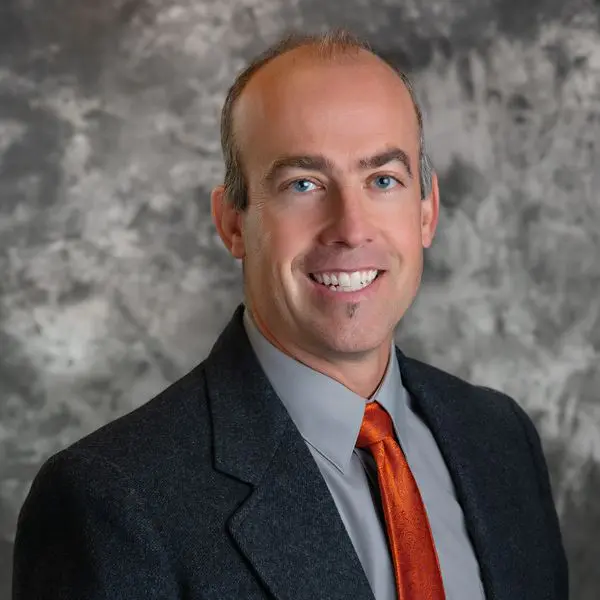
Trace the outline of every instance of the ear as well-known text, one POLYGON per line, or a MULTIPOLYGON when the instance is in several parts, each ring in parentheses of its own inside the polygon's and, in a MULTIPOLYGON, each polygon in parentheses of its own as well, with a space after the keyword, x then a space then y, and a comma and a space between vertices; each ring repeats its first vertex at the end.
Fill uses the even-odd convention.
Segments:
POLYGON ((439 191, 437 174, 434 172, 432 175, 432 185, 430 194, 425 198, 421 200, 421 231, 422 243, 424 248, 429 248, 433 241, 439 218, 439 191))
POLYGON ((226 198, 224 186, 219 184, 211 193, 211 212, 212 218, 218 233, 224 244, 234 258, 243 259, 245 255, 245 249, 242 231, 242 215, 226 198))

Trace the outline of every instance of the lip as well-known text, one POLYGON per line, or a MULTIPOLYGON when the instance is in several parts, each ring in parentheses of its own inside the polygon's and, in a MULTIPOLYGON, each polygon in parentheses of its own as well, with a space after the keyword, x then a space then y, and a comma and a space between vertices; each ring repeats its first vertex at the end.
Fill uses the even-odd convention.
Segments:
POLYGON ((380 271, 379 275, 376 278, 370 285, 360 290, 350 292, 338 291, 332 291, 329 287, 314 281, 309 275, 305 276, 307 280, 316 294, 325 299, 343 302, 350 302, 362 300, 371 296, 377 292, 381 284, 381 282, 387 274, 387 271, 380 271))

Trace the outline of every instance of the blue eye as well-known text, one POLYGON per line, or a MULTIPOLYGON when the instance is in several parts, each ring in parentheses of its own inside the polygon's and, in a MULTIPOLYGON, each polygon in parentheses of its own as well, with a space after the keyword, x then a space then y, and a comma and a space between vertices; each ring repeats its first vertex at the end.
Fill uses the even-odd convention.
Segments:
POLYGON ((377 176, 374 180, 376 187, 383 190, 388 190, 394 187, 400 183, 396 178, 385 175, 381 176, 377 176))
POLYGON ((315 185, 314 183, 306 179, 300 179, 291 183, 290 187, 293 191, 302 193, 305 192, 314 190, 315 185), (310 188, 311 185, 314 188, 310 188))

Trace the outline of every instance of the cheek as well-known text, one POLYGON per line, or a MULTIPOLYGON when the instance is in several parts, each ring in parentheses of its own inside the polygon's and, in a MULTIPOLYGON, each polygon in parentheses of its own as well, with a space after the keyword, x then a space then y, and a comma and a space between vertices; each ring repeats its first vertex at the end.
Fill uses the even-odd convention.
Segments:
POLYGON ((402 211, 393 218, 388 218, 383 225, 385 236, 389 243, 402 257, 406 259, 416 253, 420 253, 422 249, 422 236, 421 234, 420 211, 414 209, 402 211))
POLYGON ((308 228, 299 225, 299 220, 297 216, 289 215, 265 216, 265 234, 268 232, 273 260, 281 266, 289 268, 294 259, 306 251, 310 237, 308 233, 308 228))

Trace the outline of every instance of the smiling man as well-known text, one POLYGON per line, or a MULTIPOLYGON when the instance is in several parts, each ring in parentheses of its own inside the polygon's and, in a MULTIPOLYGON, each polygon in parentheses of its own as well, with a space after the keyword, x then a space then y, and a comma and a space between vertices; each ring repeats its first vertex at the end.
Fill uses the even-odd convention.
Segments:
POLYGON ((473 385, 404 355, 394 344, 394 330, 417 294, 423 269, 423 250, 432 244, 439 212, 438 184, 425 150, 421 113, 407 78, 369 50, 366 44, 344 31, 315 36, 292 36, 269 49, 239 75, 226 100, 222 117, 222 142, 226 165, 225 183, 212 192, 212 217, 225 246, 243 265, 245 298, 204 362, 149 403, 49 459, 37 477, 20 516, 15 549, 14 599, 276 599, 477 600, 564 600, 568 594, 567 566, 540 440, 529 418, 509 396, 473 385))
POLYGON ((422 271, 422 249, 431 243, 437 220, 438 206, 437 181, 428 174, 424 190, 418 176, 420 167, 429 168, 425 157, 421 155, 421 122, 406 84, 391 67, 366 50, 329 42, 329 46, 307 45, 285 53, 242 78, 228 99, 223 140, 229 176, 226 185, 213 192, 213 207, 218 231, 233 255, 244 261, 246 301, 252 317, 265 337, 282 351, 337 380, 367 399, 379 384, 388 361, 394 329, 416 294, 422 271))

